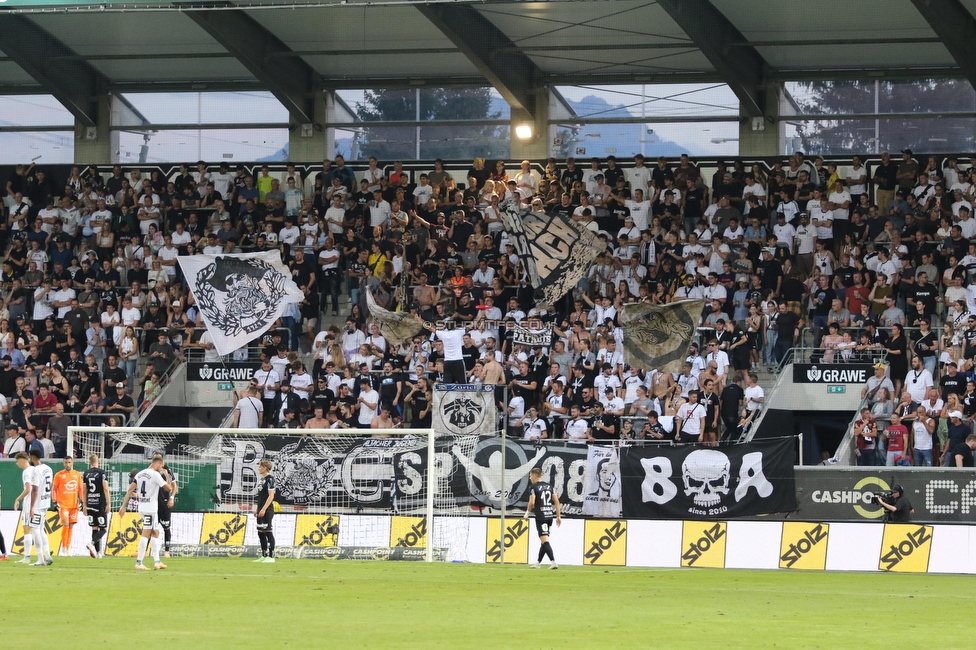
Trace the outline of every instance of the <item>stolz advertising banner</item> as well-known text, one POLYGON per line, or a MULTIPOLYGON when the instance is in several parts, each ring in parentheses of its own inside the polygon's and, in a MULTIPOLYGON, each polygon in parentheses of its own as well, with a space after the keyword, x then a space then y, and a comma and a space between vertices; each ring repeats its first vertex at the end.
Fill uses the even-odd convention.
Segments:
POLYGON ((976 523, 976 469, 942 469, 877 467, 839 468, 799 468, 796 473, 798 508, 797 517, 813 521, 883 521, 885 510, 872 499, 877 494, 889 491, 894 484, 901 484, 913 508, 912 521, 923 523, 976 523))
POLYGON ((712 448, 689 447, 626 447, 621 450, 620 459, 624 517, 655 519, 717 519, 797 510, 794 471, 795 454, 793 438, 788 438, 712 448))
POLYGON ((793 364, 793 383, 808 384, 864 384, 874 372, 871 364, 846 363, 842 364, 825 364, 793 364))

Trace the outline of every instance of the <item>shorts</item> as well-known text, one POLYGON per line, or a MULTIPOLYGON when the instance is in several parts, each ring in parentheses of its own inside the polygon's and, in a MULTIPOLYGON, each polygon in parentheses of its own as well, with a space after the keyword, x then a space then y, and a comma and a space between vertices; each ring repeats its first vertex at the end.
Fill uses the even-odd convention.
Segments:
POLYGON ((43 512, 33 515, 32 516, 30 508, 25 506, 22 511, 21 521, 24 528, 37 528, 41 526, 44 520, 43 512))
POLYGON ((537 517, 535 521, 536 525, 537 532, 539 536, 549 536, 553 520, 552 518, 541 518, 537 517))
POLYGON ((679 442, 684 443, 692 443, 690 444, 699 443, 700 435, 696 434, 694 435, 686 433, 682 431, 679 437, 679 442))
POLYGON ((104 509, 99 510, 89 509, 87 517, 90 528, 107 528, 108 524, 108 516, 104 509))
POLYGON ((71 509, 60 508, 59 511, 60 521, 62 525, 74 525, 78 523, 78 515, 79 511, 77 508, 71 509))
POLYGON ((158 513, 139 513, 142 524, 142 532, 155 530, 159 525, 158 513))
POLYGON ((272 530, 272 523, 274 514, 273 510, 274 506, 273 504, 268 507, 263 516, 256 516, 256 527, 258 531, 268 531, 272 530))

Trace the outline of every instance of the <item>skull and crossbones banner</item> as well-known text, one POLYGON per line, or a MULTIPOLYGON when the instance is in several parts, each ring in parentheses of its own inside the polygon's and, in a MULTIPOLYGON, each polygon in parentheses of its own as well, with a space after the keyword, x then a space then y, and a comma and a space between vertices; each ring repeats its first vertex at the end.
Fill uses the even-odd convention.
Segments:
POLYGON ((621 448, 620 458, 624 517, 660 519, 716 519, 795 511, 797 507, 794 472, 795 452, 793 438, 784 438, 717 447, 684 446, 678 447, 649 446, 621 448))
POLYGON ((278 250, 264 252, 227 255, 206 255, 178 256, 177 260, 214 342, 215 350, 221 355, 230 354, 268 331, 282 314, 287 304, 302 302, 306 297, 291 278, 291 273, 282 262, 278 250))

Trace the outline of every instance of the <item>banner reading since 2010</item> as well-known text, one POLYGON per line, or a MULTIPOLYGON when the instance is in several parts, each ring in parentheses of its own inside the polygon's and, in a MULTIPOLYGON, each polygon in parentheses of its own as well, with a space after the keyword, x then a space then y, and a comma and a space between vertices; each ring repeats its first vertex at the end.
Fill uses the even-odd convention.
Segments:
POLYGON ((793 438, 780 440, 758 441, 737 445, 712 448, 690 447, 624 447, 620 455, 624 517, 662 519, 717 519, 797 510, 794 473, 795 452, 793 438))

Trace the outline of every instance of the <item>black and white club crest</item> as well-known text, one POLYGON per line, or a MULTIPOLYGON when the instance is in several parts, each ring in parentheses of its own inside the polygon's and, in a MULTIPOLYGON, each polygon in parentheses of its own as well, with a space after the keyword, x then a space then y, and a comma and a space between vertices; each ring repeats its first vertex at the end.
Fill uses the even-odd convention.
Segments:
POLYGON ((210 323, 228 337, 265 331, 276 319, 285 291, 286 276, 263 259, 217 256, 214 261, 200 270, 196 277, 195 293, 199 307, 210 323))

